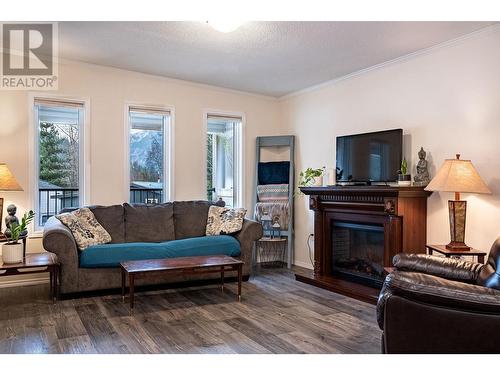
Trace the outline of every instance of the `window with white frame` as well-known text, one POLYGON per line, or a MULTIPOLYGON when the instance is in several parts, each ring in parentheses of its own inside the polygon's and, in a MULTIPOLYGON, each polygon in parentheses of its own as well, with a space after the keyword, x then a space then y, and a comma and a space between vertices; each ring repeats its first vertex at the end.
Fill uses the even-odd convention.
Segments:
POLYGON ((83 195, 83 178, 84 174, 83 151, 83 133, 85 110, 83 102, 35 98, 34 102, 35 136, 35 209, 36 215, 35 230, 41 230, 48 218, 58 213, 64 208, 81 206, 84 202, 83 195))
POLYGON ((170 170, 169 166, 170 124, 171 117, 169 111, 158 109, 128 106, 129 128, 129 202, 134 203, 142 203, 155 204, 170 200, 170 170))
POLYGON ((207 118, 206 169, 207 199, 213 201, 220 199, 224 200, 227 207, 239 207, 242 203, 242 161, 242 117, 222 116, 208 113, 207 118))

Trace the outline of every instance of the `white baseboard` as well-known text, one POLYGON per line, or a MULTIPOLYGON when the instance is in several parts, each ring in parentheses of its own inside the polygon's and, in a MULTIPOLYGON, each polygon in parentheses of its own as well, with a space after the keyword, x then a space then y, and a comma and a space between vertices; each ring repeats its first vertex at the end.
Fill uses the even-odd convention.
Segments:
POLYGON ((22 279, 4 280, 0 280, 0 288, 18 287, 22 286, 35 285, 49 283, 49 277, 44 275, 40 275, 39 277, 35 277, 22 279))
POLYGON ((313 269, 313 267, 310 262, 306 262, 296 261, 295 260, 294 265, 309 269, 313 269))

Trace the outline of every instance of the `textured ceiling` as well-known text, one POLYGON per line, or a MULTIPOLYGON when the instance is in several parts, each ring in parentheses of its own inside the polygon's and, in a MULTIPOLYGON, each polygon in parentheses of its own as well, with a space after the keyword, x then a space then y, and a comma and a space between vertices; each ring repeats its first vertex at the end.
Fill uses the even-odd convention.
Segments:
POLYGON ((487 22, 248 22, 232 33, 221 33, 202 22, 59 22, 60 36, 59 49, 60 57, 174 78, 278 97, 394 59, 470 33, 492 24, 487 22))

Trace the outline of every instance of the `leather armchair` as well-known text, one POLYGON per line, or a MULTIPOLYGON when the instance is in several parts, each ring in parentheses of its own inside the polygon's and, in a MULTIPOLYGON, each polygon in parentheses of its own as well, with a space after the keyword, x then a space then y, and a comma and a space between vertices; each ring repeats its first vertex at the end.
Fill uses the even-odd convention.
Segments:
POLYGON ((483 264, 455 259, 418 254, 400 254, 395 256, 393 260, 395 271, 387 276, 379 296, 377 307, 377 318, 379 326, 383 331, 382 338, 382 352, 387 353, 500 353, 500 276, 500 238, 495 241, 490 251, 487 263, 483 264))

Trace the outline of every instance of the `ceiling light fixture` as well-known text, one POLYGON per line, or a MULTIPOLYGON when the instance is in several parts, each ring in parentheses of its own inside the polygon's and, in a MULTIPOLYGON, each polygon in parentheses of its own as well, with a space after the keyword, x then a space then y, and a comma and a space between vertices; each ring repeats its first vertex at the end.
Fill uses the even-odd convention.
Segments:
POLYGON ((220 32, 227 33, 232 32, 236 30, 241 26, 245 23, 244 22, 236 20, 228 19, 221 19, 217 20, 207 21, 205 22, 211 26, 211 27, 220 32))

